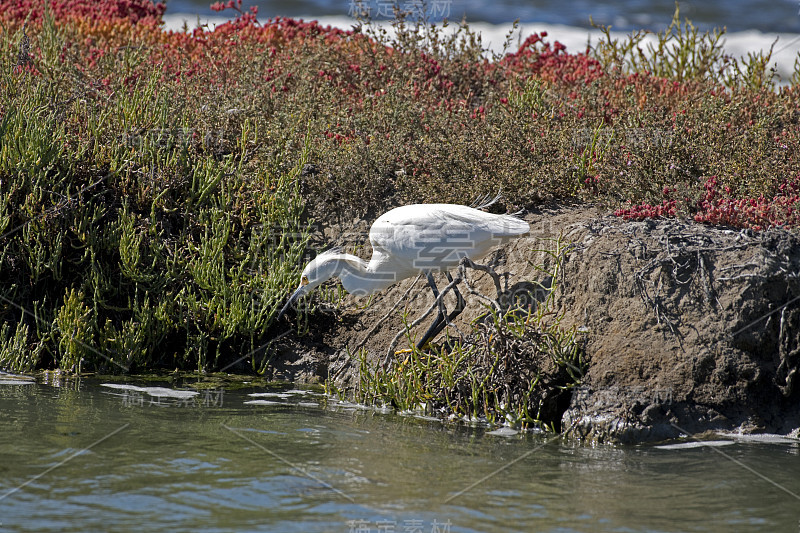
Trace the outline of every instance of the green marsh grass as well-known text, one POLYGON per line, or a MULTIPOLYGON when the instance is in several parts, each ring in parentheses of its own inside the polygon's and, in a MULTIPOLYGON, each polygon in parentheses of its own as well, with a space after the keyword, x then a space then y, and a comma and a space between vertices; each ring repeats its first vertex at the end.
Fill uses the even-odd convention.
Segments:
MULTIPOLYGON (((526 294, 522 301, 528 303, 521 307, 514 298, 497 307, 486 306, 486 313, 474 322, 466 337, 450 339, 427 350, 418 350, 414 339, 407 335, 408 348, 397 353, 395 361, 385 365, 370 361, 364 349, 355 354, 359 362, 359 383, 353 392, 338 390, 334 384, 328 384, 329 390, 343 396, 352 395, 356 401, 369 405, 390 406, 399 411, 411 411, 442 418, 469 421, 481 420, 493 424, 504 424, 524 428, 533 427, 558 430, 562 413, 568 402, 571 389, 579 385, 586 367, 580 333, 574 328, 563 327, 555 310, 556 281, 552 281, 542 288, 545 295, 537 305, 530 305, 532 295, 526 294)), ((536 267, 547 280, 558 280, 560 263, 568 249, 558 239, 553 250, 547 251, 553 261, 550 268, 536 267)))
MULTIPOLYGON (((720 32, 700 33, 676 11, 673 23, 646 54, 638 51, 642 33, 623 40, 606 39, 591 49, 571 53, 536 36, 515 53, 490 57, 475 31, 463 24, 450 36, 432 25, 399 23, 393 36, 366 26, 348 35, 305 23, 235 21, 213 33, 167 35, 156 27, 54 20, 49 14, 23 31, 23 20, 4 21, 0 33, 0 323, 0 367, 124 372, 160 368, 218 370, 251 353, 234 369, 263 372, 275 334, 273 320, 304 262, 312 219, 326 223, 375 218, 389 208, 418 201, 464 203, 502 187, 509 211, 546 201, 599 203, 610 208, 677 198, 676 216, 693 217, 708 193, 704 186, 712 176, 721 193, 735 199, 772 198, 799 176, 800 140, 797 84, 778 88, 770 70, 768 53, 737 60, 723 55, 720 32)), ((515 327, 500 316, 495 328, 506 338, 516 338, 515 327)), ((306 307, 297 317, 297 331, 307 331, 314 312, 306 307)), ((476 348, 464 345, 450 365, 479 355, 476 348)), ((333 305, 340 297, 332 292, 325 297, 333 305)))
MULTIPOLYGON (((226 131, 206 130, 178 87, 160 82, 158 67, 131 87, 118 85, 109 93, 76 78, 72 65, 55 60, 63 36, 49 20, 35 41, 42 55, 37 65, 41 75, 4 69, 0 131, 0 320, 0 367, 21 371, 54 366, 68 371, 127 372, 165 368, 219 369, 249 352, 256 352, 236 368, 259 369, 264 352, 257 349, 271 338, 270 327, 301 262, 308 236, 299 177, 309 153, 302 122, 293 125, 302 145, 289 155, 258 143, 264 124, 252 120, 228 121, 226 131)), ((120 68, 137 59, 133 51, 111 57, 108 68, 120 68)))
POLYGON ((725 28, 702 32, 688 19, 681 20, 679 5, 677 1, 671 23, 665 30, 655 33, 656 43, 643 44, 645 37, 652 32, 642 30, 634 32, 622 41, 611 37, 610 27, 592 25, 602 31, 604 37, 591 52, 601 63, 606 70, 616 70, 626 73, 648 73, 655 76, 679 82, 695 81, 713 82, 729 88, 745 89, 757 91, 761 89, 775 89, 775 74, 770 63, 775 44, 766 52, 749 53, 746 57, 737 58, 726 54, 724 47, 725 28))

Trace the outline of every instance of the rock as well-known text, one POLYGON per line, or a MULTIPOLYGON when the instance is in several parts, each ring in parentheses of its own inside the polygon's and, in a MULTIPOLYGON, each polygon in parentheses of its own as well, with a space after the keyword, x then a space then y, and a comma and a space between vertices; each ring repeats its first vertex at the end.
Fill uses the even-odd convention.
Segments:
POLYGON ((800 236, 789 231, 739 232, 675 220, 631 222, 605 217, 581 222, 582 230, 575 233, 577 245, 565 262, 558 297, 564 323, 588 328, 586 351, 590 361, 582 392, 573 396, 562 425, 581 438, 627 442, 674 438, 681 434, 715 430, 788 433, 800 424, 800 403, 794 380, 800 359, 800 236))

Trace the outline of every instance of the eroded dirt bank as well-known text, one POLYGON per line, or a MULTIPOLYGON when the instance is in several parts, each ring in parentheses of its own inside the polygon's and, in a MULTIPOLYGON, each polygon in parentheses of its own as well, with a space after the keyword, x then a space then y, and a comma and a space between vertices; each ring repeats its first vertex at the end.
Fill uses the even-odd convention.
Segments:
MULTIPOLYGON (((532 227, 531 235, 500 249, 494 257, 498 271, 508 271, 511 291, 530 282, 547 282, 537 265, 552 266, 552 259, 541 250, 554 248, 554 238, 570 244, 556 286, 556 308, 563 314, 562 325, 580 328, 589 367, 581 387, 574 391, 562 419, 562 428, 575 437, 602 441, 635 442, 659 440, 711 430, 789 433, 800 426, 800 236, 783 230, 757 232, 726 229, 675 220, 626 222, 599 209, 582 206, 545 208, 525 215, 532 227)), ((401 310, 412 320, 429 308, 434 299, 423 280, 406 280, 366 302, 347 297, 342 310, 315 313, 309 336, 286 340, 275 359, 274 377, 304 381, 331 378, 342 387, 357 380, 357 363, 349 356, 363 345, 375 362, 387 356, 387 347, 402 328, 401 310)), ((455 325, 463 330, 484 311, 479 297, 465 294, 469 304, 455 325)), ((469 277, 477 290, 488 295, 495 291, 489 277, 472 272, 469 277)), ((355 228, 331 228, 325 236, 352 242, 355 228)))

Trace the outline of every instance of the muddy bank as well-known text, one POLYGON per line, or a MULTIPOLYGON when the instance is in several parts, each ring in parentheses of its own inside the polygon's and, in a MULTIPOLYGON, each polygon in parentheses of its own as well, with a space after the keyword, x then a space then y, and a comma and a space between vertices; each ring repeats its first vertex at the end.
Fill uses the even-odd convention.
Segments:
MULTIPOLYGON (((589 367, 581 387, 573 392, 561 418, 562 428, 575 437, 598 441, 633 442, 661 440, 711 430, 788 433, 800 427, 800 236, 781 230, 758 232, 724 229, 675 220, 627 222, 594 207, 551 207, 524 215, 532 227, 531 235, 504 247, 491 257, 498 271, 508 271, 510 293, 530 282, 548 282, 536 265, 552 265, 552 259, 543 250, 551 250, 557 237, 570 244, 556 286, 556 306, 564 324, 580 328, 589 367)), ((434 302, 424 280, 409 279, 366 302, 347 297, 339 310, 324 308, 315 313, 310 335, 285 340, 275 358, 271 377, 303 381, 333 380, 340 386, 356 383, 358 368, 350 355, 363 346, 375 362, 387 357, 387 347, 402 328, 401 312, 413 320, 434 302)), ((485 310, 478 296, 465 294, 469 306, 454 325, 463 331, 485 310)), ((351 242, 366 239, 363 232, 330 227, 322 238, 351 242)), ((488 276, 472 272, 469 278, 477 291, 490 296, 494 288, 488 276)), ((411 334, 421 335, 424 325, 411 334)), ((368 244, 362 254, 369 256, 368 244)))

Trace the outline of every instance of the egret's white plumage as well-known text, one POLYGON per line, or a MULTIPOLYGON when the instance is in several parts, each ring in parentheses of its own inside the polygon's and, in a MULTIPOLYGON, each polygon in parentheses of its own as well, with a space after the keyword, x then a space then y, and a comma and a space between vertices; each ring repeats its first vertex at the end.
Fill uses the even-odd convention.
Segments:
POLYGON ((491 214, 468 206, 449 204, 413 204, 392 209, 378 218, 371 227, 369 236, 373 251, 371 260, 367 262, 356 256, 336 250, 321 253, 304 268, 301 282, 279 314, 280 317, 292 303, 328 279, 338 276, 347 292, 359 296, 368 295, 387 288, 400 280, 419 274, 455 268, 464 256, 476 261, 486 255, 493 247, 530 232, 528 223, 512 215, 491 214))

